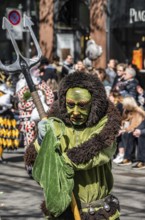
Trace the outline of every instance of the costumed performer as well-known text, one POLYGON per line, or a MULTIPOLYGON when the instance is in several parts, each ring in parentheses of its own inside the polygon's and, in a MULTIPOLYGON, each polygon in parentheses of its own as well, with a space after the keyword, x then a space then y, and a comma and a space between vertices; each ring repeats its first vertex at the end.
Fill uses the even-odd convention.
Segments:
POLYGON ((113 176, 111 170, 112 165, 111 164, 112 158, 116 150, 116 138, 120 125, 120 115, 115 107, 107 98, 103 84, 100 81, 97 76, 92 75, 82 72, 75 72, 67 76, 60 82, 58 94, 58 100, 54 105, 48 119, 41 120, 38 124, 38 137, 35 146, 39 151, 33 167, 33 177, 40 185, 43 188, 45 201, 46 206, 42 206, 43 210, 49 219, 73 220, 75 215, 71 211, 70 206, 72 199, 72 191, 75 198, 80 214, 82 220, 115 220, 119 219, 119 201, 111 192, 113 185, 113 176))
POLYGON ((0 160, 2 163, 3 159, 3 153, 4 149, 11 150, 17 149, 19 146, 19 131, 17 127, 17 122, 14 115, 12 111, 13 105, 12 96, 13 98, 14 92, 14 91, 12 87, 10 76, 9 76, 3 72, 0 72, 0 160))
MULTIPOLYGON (((39 119, 37 110, 34 103, 29 89, 23 74, 20 74, 20 79, 17 83, 16 88, 16 95, 18 98, 18 106, 19 114, 20 126, 20 130, 22 133, 24 137, 24 143, 25 153, 24 158, 25 166, 29 174, 31 175, 31 167, 36 157, 36 152, 33 143, 36 137, 37 133, 37 126, 36 126, 39 119), (27 157, 28 158, 29 158, 31 162, 31 166, 25 159, 25 155, 27 154, 27 150, 29 147, 29 151, 27 157), (36 120, 37 117, 37 122, 36 120)), ((44 108, 46 112, 48 112, 53 102, 54 96, 52 91, 48 85, 43 81, 41 79, 39 75, 40 73, 38 66, 36 66, 31 69, 31 75, 33 82, 34 83, 36 87, 44 108)))

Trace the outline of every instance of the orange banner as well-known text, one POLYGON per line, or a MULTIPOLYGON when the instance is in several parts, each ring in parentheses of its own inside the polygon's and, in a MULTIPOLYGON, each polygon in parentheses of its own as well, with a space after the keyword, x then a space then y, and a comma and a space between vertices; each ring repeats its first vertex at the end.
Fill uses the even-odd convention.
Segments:
POLYGON ((137 69, 142 69, 143 67, 143 51, 141 48, 137 50, 133 50, 132 63, 133 64, 134 64, 139 68, 137 69))

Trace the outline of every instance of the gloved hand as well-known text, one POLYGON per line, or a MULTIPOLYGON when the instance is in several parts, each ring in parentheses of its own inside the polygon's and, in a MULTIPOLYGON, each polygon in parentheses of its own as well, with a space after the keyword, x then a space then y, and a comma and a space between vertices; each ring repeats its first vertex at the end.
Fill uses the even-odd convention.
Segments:
POLYGON ((47 126, 47 117, 46 119, 42 119, 38 124, 38 142, 40 146, 41 144, 43 139, 47 131, 46 124, 47 126))
MULTIPOLYGON (((44 111, 47 112, 49 111, 50 107, 46 104, 45 99, 45 97, 42 91, 40 90, 38 90, 38 94, 40 98, 42 104, 44 108, 44 111)), ((33 121, 39 121, 40 119, 39 114, 36 108, 35 107, 32 111, 30 120, 33 121)))

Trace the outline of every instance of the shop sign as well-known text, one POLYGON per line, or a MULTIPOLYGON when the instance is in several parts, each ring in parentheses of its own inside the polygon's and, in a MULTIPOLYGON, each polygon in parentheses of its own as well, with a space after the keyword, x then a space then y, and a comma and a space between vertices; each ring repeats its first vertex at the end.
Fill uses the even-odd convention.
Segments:
POLYGON ((131 24, 137 22, 145 22, 145 10, 137 10, 134 8, 130 8, 129 13, 129 19, 130 17, 129 22, 131 24))
POLYGON ((139 27, 143 27, 144 29, 145 23, 145 0, 110 0, 110 27, 113 28, 139 27))

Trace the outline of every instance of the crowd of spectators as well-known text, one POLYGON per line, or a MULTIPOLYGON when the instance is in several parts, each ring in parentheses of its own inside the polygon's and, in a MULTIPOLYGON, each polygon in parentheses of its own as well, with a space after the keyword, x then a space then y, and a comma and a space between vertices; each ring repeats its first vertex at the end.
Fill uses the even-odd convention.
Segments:
POLYGON ((63 77, 64 67, 65 69, 65 74, 70 74, 77 70, 78 72, 81 71, 87 72, 90 74, 97 75, 100 80, 103 84, 105 88, 109 100, 114 103, 120 112, 122 119, 122 124, 117 139, 117 151, 114 157, 113 162, 120 166, 124 166, 131 165, 133 169, 141 169, 145 168, 145 149, 144 145, 145 133, 145 119, 144 115, 145 105, 145 91, 141 86, 137 76, 138 72, 136 67, 131 64, 121 63, 114 59, 110 59, 106 67, 107 68, 97 68, 92 66, 92 62, 86 62, 86 58, 84 61, 79 60, 78 62, 74 63, 71 55, 68 55, 66 59, 62 64, 62 68, 61 78, 63 77))
POLYGON ((120 166, 125 166, 132 165, 132 169, 141 169, 145 168, 145 113, 144 109, 145 103, 145 94, 144 90, 141 86, 137 78, 138 73, 136 68, 132 65, 128 65, 124 63, 118 63, 114 60, 110 60, 106 69, 106 75, 108 76, 111 83, 109 98, 116 106, 119 110, 122 118, 122 122, 119 133, 117 139, 117 146, 118 148, 116 153, 114 156, 113 162, 120 166))
MULTIPOLYGON (((120 112, 122 119, 122 124, 117 139, 117 146, 118 146, 116 154, 114 155, 113 162, 121 166, 125 166, 132 164, 133 169, 140 169, 145 168, 145 149, 144 145, 145 133, 145 92, 140 83, 137 77, 137 72, 136 68, 132 65, 124 63, 120 63, 114 59, 110 59, 107 64, 106 69, 104 68, 93 67, 93 62, 87 59, 81 60, 74 62, 73 57, 69 54, 63 62, 61 63, 58 56, 53 57, 52 61, 48 60, 46 57, 42 57, 40 65, 37 67, 39 70, 39 77, 52 91, 54 95, 54 100, 57 100, 57 92, 59 83, 63 77, 68 74, 72 74, 76 71, 81 72, 86 72, 93 75, 97 75, 100 80, 103 84, 105 88, 109 100, 114 103, 120 112)), ((19 112, 17 108, 20 104, 19 102, 17 106, 16 103, 13 111, 19 112)))

